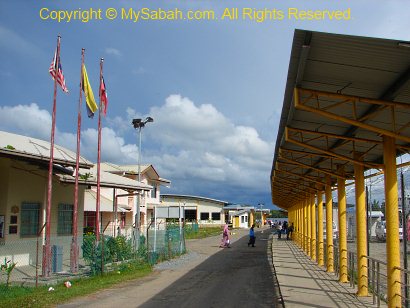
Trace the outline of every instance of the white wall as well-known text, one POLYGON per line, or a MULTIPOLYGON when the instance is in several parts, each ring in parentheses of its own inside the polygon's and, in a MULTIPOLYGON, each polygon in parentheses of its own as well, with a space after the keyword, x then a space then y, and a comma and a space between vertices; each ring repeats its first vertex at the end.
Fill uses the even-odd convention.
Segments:
MULTIPOLYGON (((4 245, 0 245, 0 260, 4 260, 5 256, 17 263, 17 266, 31 265, 35 265, 37 237, 20 237, 21 225, 21 206, 23 202, 32 202, 39 203, 42 209, 39 226, 42 227, 45 221, 46 197, 48 171, 20 161, 12 161, 8 159, 0 158, 0 172, 3 183, 5 177, 7 182, 0 186, 0 211, 1 215, 5 215, 5 232, 4 245), (17 234, 9 234, 10 216, 17 216, 17 234), (16 213, 12 213, 12 208, 19 211, 16 213)), ((63 246, 63 260, 70 260, 70 245, 72 236, 57 236, 58 209, 58 204, 62 203, 69 204, 73 204, 74 189, 74 185, 63 185, 54 179, 53 183, 51 217, 51 245, 59 245, 63 246)), ((79 191, 78 218, 78 243, 80 247, 82 243, 83 225, 83 213, 84 187, 80 187, 79 191)), ((39 238, 39 261, 41 265, 42 251, 44 236, 39 238)), ((42 233, 45 234, 45 228, 42 233)))
POLYGON ((163 195, 161 206, 183 206, 188 209, 197 209, 197 220, 199 224, 208 225, 219 225, 224 223, 223 204, 211 201, 193 197, 183 197, 185 196, 177 197, 164 197, 163 195), (209 220, 201 220, 201 213, 209 213, 209 220), (220 220, 212 220, 212 213, 220 213, 220 220))

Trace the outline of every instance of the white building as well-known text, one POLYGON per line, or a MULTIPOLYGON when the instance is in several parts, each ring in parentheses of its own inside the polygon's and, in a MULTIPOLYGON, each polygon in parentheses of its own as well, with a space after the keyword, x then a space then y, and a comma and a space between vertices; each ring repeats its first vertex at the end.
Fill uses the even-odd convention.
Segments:
MULTIPOLYGON (((102 212, 103 217, 102 219, 105 230, 105 234, 109 235, 122 234, 127 236, 131 236, 133 231, 137 212, 138 198, 138 194, 131 193, 126 189, 115 189, 108 187, 104 187, 101 192, 105 199, 106 204, 102 212), (115 198, 117 201, 118 209, 115 214, 114 208, 115 198)), ((171 182, 169 180, 161 178, 155 169, 152 165, 141 165, 141 184, 145 189, 140 198, 140 220, 141 232, 145 233, 146 229, 154 216, 154 207, 160 205, 160 186, 169 186, 171 182)), ((134 181, 138 181, 138 165, 118 165, 106 162, 101 164, 101 169, 110 175, 117 176, 134 181)), ((87 203, 85 205, 85 210, 86 221, 88 215, 93 216, 93 206, 89 207, 87 203)))
POLYGON ((184 195, 168 194, 161 194, 161 205, 173 207, 174 206, 180 206, 184 208, 184 222, 196 222, 200 225, 220 225, 226 222, 226 218, 223 209, 227 202, 219 200, 204 197, 184 195))
MULTIPOLYGON (((48 184, 48 171, 50 159, 50 142, 0 131, 0 260, 8 259, 16 263, 20 273, 24 278, 32 275, 37 264, 40 274, 43 255, 42 253, 45 240, 46 212, 48 184)), ((74 184, 75 180, 73 173, 76 162, 76 153, 55 144, 52 186, 52 201, 50 215, 50 245, 62 247, 61 254, 63 270, 67 270, 67 264, 70 265, 70 246, 73 237, 74 199, 74 184)), ((80 156, 81 176, 88 172, 90 176, 80 177, 79 184, 77 218, 77 241, 80 248, 83 237, 85 189, 96 185, 96 180, 92 170, 93 164, 80 156)), ((101 177, 101 186, 132 191, 150 191, 150 187, 133 180, 102 172, 101 177)), ((12 276, 17 276, 16 270, 12 276)))

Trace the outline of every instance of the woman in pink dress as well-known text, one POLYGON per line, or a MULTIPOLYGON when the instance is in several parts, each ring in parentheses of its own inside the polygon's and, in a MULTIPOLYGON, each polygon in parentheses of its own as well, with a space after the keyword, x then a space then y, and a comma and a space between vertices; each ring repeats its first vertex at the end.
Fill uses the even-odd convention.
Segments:
POLYGON ((228 225, 226 224, 225 223, 223 231, 223 235, 220 246, 222 248, 230 248, 230 244, 229 233, 228 225))

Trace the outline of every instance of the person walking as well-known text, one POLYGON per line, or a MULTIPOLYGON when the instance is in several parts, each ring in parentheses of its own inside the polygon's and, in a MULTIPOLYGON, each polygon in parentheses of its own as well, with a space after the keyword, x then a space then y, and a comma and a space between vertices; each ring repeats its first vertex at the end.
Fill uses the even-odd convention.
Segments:
POLYGON ((220 246, 222 248, 230 248, 230 244, 229 233, 228 224, 225 224, 223 231, 223 235, 220 246))
POLYGON ((254 229, 255 225, 253 224, 250 229, 249 233, 249 237, 248 248, 251 244, 253 248, 254 246, 255 248, 255 236, 254 229))
POLYGON ((282 231, 282 224, 280 221, 277 226, 277 229, 278 239, 281 239, 282 231))
POLYGON ((294 225, 292 221, 291 225, 287 228, 287 234, 286 232, 287 236, 287 240, 292 239, 292 234, 294 229, 294 225))

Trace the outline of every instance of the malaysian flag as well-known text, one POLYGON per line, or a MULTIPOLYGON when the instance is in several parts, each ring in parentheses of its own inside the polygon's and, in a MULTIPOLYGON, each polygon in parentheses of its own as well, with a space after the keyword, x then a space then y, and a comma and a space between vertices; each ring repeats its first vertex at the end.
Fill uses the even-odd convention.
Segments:
POLYGON ((53 58, 52 62, 49 69, 49 72, 54 80, 55 80, 56 70, 57 72, 57 81, 58 83, 61 87, 64 92, 68 93, 68 89, 65 83, 65 79, 63 73, 60 57, 58 55, 58 71, 57 68, 57 63, 56 59, 57 51, 56 51, 53 58))

